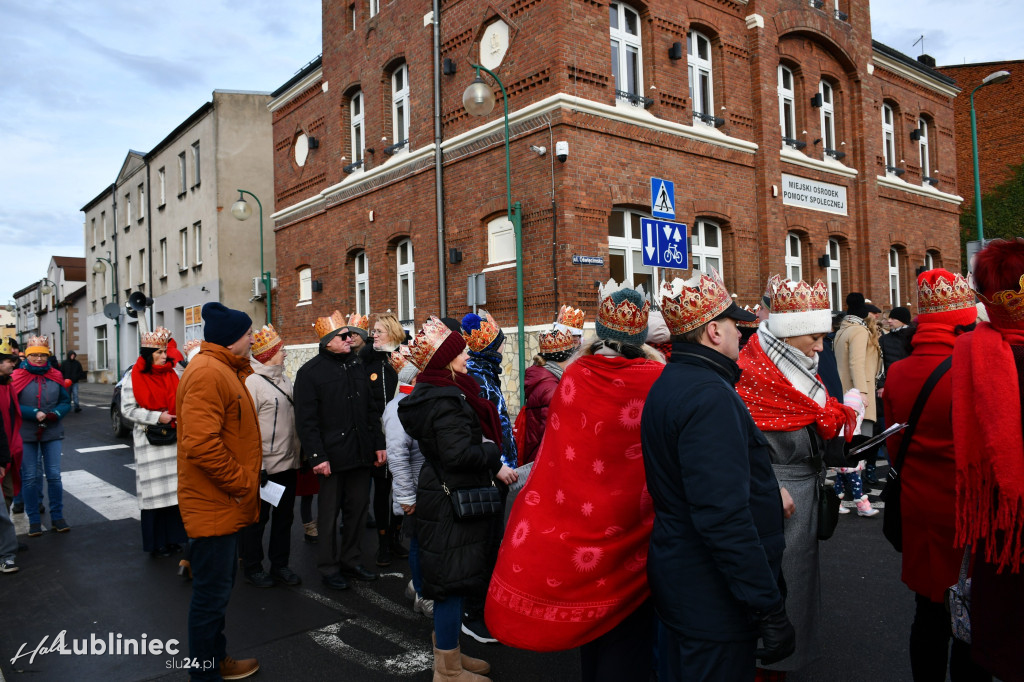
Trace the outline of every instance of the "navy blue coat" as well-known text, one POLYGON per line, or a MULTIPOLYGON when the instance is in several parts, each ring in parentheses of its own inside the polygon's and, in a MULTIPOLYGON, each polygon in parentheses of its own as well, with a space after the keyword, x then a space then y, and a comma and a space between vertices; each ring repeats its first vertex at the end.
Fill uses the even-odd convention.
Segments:
POLYGON ((734 387, 741 371, 733 360, 703 345, 674 343, 670 361, 648 395, 642 416, 641 435, 648 488, 654 502, 655 514, 647 570, 655 606, 663 622, 681 636, 710 641, 742 641, 758 636, 752 611, 771 608, 783 600, 779 585, 784 541, 782 500, 772 468, 768 445, 734 387))

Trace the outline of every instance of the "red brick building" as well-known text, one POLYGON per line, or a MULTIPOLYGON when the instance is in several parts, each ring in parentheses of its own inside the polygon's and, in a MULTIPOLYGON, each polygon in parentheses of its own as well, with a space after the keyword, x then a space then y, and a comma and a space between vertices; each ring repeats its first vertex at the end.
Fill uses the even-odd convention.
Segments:
POLYGON ((596 282, 625 277, 648 284, 686 272, 642 266, 641 218, 652 214, 651 177, 674 182, 675 220, 689 226, 691 266, 717 266, 741 303, 756 302, 770 273, 829 280, 837 310, 848 292, 858 290, 882 305, 914 302, 915 269, 924 264, 959 269, 958 197, 953 104, 959 89, 952 79, 871 39, 868 0, 749 0, 614 2, 599 0, 442 0, 440 14, 439 139, 435 139, 433 30, 430 0, 323 2, 323 54, 273 94, 277 271, 276 320, 289 344, 314 341, 308 325, 330 310, 374 312, 390 308, 418 322, 441 309, 440 268, 449 315, 465 313, 468 275, 485 274, 488 309, 507 330, 516 324, 514 245, 506 215, 505 175, 501 92, 495 110, 484 119, 468 115, 461 100, 479 62, 498 73, 508 93, 513 200, 522 204, 526 329, 550 324, 560 303, 573 303, 595 315, 596 282), (437 187, 441 187, 443 230, 438 230, 437 187), (442 177, 434 170, 437 142, 442 150, 442 177), (554 151, 559 141, 568 144, 564 162, 554 151))
POLYGON ((978 133, 980 186, 983 195, 1012 178, 1012 167, 1024 163, 1024 60, 955 65, 938 67, 942 73, 954 79, 963 90, 963 94, 954 101, 956 141, 957 180, 960 194, 964 197, 963 209, 971 213, 974 209, 974 185, 970 111, 970 94, 989 74, 1002 70, 1011 71, 1012 77, 1005 83, 987 86, 977 91, 974 98, 978 133))

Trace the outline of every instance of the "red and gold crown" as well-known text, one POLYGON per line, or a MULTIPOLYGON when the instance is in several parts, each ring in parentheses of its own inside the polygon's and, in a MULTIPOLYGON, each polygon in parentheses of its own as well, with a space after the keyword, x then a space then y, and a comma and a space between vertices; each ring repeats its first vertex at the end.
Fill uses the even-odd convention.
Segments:
POLYGON ((141 348, 147 348, 165 350, 172 335, 170 331, 163 327, 158 327, 151 331, 141 333, 141 348))
POLYGON ((365 315, 360 315, 357 313, 350 313, 348 317, 346 325, 350 328, 357 328, 362 330, 367 333, 369 329, 369 318, 365 315))
POLYGON ((452 332, 442 321, 435 316, 431 316, 424 323, 420 331, 409 341, 408 345, 401 348, 408 348, 407 359, 421 371, 425 368, 436 351, 452 332))
POLYGON ((718 316, 732 305, 732 299, 716 269, 712 268, 709 275, 695 269, 690 279, 685 281, 679 278, 663 283, 661 300, 663 315, 672 335, 679 335, 697 328, 718 316))
POLYGON ((25 353, 26 355, 37 354, 50 354, 49 341, 47 335, 39 335, 37 336, 29 336, 26 343, 25 353))
POLYGON ((388 359, 389 363, 396 373, 400 372, 405 365, 408 364, 405 353, 407 353, 407 346, 401 345, 397 348, 388 354, 388 359))
POLYGON ((557 329, 539 334, 539 350, 541 354, 549 354, 570 351, 576 348, 578 344, 576 337, 568 331, 557 329))
POLYGON ((196 338, 197 339, 192 339, 186 342, 182 349, 182 353, 185 358, 188 359, 189 354, 194 350, 199 348, 201 345, 201 340, 196 338))
POLYGON ((317 318, 313 325, 314 330, 318 338, 322 338, 328 334, 338 329, 347 326, 346 318, 336 309, 330 316, 317 318))
MULTIPOLYGON (((737 320, 736 323, 738 327, 756 329, 759 325, 761 320, 757 319, 748 322, 746 321, 741 321, 737 320)), ((748 304, 744 306, 743 310, 757 316, 761 308, 760 304, 756 304, 752 309, 748 304)))
POLYGON ((485 310, 480 310, 478 314, 481 319, 479 327, 468 334, 463 331, 462 335, 470 349, 475 352, 480 352, 487 348, 497 338, 500 328, 490 313, 485 310))
POLYGON ((611 278, 605 285, 599 288, 599 303, 597 319, 597 323, 607 328, 623 335, 630 336, 646 335, 650 310, 650 302, 646 298, 642 285, 637 287, 636 291, 644 301, 642 307, 638 307, 635 303, 627 299, 623 299, 616 305, 612 295, 622 290, 633 289, 632 281, 626 279, 619 285, 611 278))
POLYGON ((831 311, 828 289, 824 282, 819 279, 812 286, 803 281, 784 280, 778 275, 774 275, 769 279, 768 287, 770 303, 769 307, 772 314, 794 313, 816 311, 831 311))
POLYGON ((918 314, 930 314, 948 312, 975 307, 975 295, 966 279, 962 275, 939 269, 923 272, 918 279, 918 314))
POLYGON ((559 330, 566 330, 575 335, 582 335, 582 331, 585 318, 585 312, 581 310, 568 305, 562 305, 560 309, 554 325, 554 329, 559 330))
POLYGON ((259 330, 254 333, 254 341, 251 348, 251 353, 259 362, 264 363, 274 357, 283 344, 282 339, 272 325, 265 325, 259 330))
POLYGON ((1024 274, 1019 281, 1019 291, 1009 289, 997 292, 989 299, 985 297, 979 292, 978 296, 984 304, 993 325, 1002 328, 1019 326, 1024 320, 1024 274))

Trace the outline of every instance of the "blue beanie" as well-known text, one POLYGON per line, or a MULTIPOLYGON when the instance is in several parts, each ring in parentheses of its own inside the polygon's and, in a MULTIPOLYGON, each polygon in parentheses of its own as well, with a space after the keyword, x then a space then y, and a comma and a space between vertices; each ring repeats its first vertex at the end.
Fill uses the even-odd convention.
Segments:
POLYGON ((244 312, 228 308, 217 301, 204 304, 202 308, 202 317, 204 321, 204 339, 208 342, 227 347, 234 343, 252 329, 252 319, 244 312))
MULTIPOLYGON (((462 330, 469 336, 472 332, 480 328, 484 319, 474 313, 468 313, 462 318, 461 325, 462 330)), ((494 340, 483 350, 486 351, 494 351, 504 343, 505 336, 499 327, 498 332, 494 340)))

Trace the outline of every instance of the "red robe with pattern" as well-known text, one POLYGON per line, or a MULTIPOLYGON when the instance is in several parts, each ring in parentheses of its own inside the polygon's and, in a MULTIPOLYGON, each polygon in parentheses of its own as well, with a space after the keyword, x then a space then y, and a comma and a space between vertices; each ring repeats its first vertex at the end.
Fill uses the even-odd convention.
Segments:
POLYGON ((653 503, 647 491, 640 439, 640 422, 646 396, 665 365, 651 360, 592 355, 579 358, 567 367, 549 409, 547 427, 529 479, 513 505, 487 595, 485 618, 490 632, 503 644, 535 651, 554 651, 576 648, 611 630, 650 596, 645 567, 654 515, 653 503))

